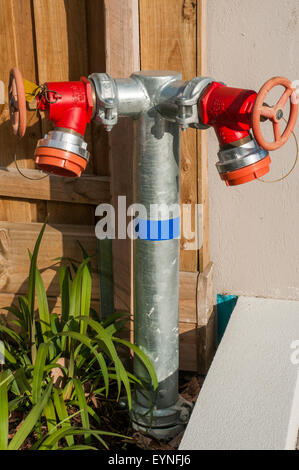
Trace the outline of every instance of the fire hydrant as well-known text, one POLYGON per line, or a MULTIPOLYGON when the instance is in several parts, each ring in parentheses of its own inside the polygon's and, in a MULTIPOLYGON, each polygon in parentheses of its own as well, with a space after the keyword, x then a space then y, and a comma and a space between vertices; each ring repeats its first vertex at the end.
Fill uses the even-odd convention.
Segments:
MULTIPOLYGON (((218 161, 216 165, 221 178, 229 186, 245 183, 260 177, 269 171, 270 163, 269 151, 281 147, 289 138, 296 122, 298 112, 297 97, 289 79, 278 77, 269 80, 258 92, 229 87, 208 77, 197 77, 187 82, 176 72, 140 71, 125 79, 113 79, 105 73, 95 73, 77 82, 53 82, 42 85, 36 97, 37 108, 43 111, 54 124, 54 129, 38 142, 35 153, 37 166, 44 171, 62 176, 80 176, 86 167, 89 155, 84 137, 86 125, 92 120, 102 124, 109 132, 121 117, 131 117, 137 121, 137 136, 134 168, 135 202, 144 206, 148 215, 146 219, 138 218, 139 231, 134 242, 134 341, 148 355, 156 369, 159 385, 158 390, 154 391, 148 380, 148 373, 137 357, 134 362, 134 373, 147 383, 146 388, 136 390, 133 406, 133 424, 136 429, 146 430, 156 437, 166 439, 172 437, 185 427, 191 412, 191 405, 178 395, 179 352, 178 348, 179 264, 180 213, 161 212, 158 218, 151 218, 151 205, 160 205, 166 207, 178 207, 180 202, 180 130, 189 127, 203 130, 213 126, 219 141, 218 161), (281 84, 285 89, 281 98, 275 106, 270 107, 265 102, 268 91, 281 84), (274 142, 266 141, 261 132, 261 121, 268 119, 274 124, 274 142), (290 111, 285 131, 281 133, 280 124, 284 114, 284 107, 290 100, 290 111), (164 224, 171 225, 172 230, 163 231, 164 224)), ((10 107, 15 133, 24 134, 25 99, 21 77, 17 69, 12 69, 10 83, 10 107)))

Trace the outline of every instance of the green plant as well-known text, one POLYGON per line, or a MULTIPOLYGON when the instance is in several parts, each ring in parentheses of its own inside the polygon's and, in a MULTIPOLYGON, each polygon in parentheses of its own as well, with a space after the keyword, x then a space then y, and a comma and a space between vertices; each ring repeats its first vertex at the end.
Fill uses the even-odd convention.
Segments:
POLYGON ((113 314, 104 321, 100 321, 91 307, 91 288, 92 284, 91 259, 80 244, 84 260, 80 263, 66 259, 54 260, 63 264, 59 268, 59 277, 61 308, 61 315, 50 313, 45 287, 37 263, 38 253, 46 225, 44 224, 36 242, 33 253, 29 252, 30 260, 29 282, 28 295, 18 297, 18 307, 13 306, 6 308, 15 318, 11 326, 0 325, 0 339, 4 342, 5 368, 1 373, 0 390, 0 447, 4 449, 19 448, 30 433, 34 430, 38 438, 34 445, 36 449, 57 448, 59 441, 63 438, 68 448, 78 448, 73 436, 84 435, 85 444, 79 444, 91 448, 91 436, 106 445, 101 435, 106 433, 94 429, 94 424, 101 426, 101 419, 90 404, 92 400, 99 400, 103 397, 108 396, 111 383, 117 383, 117 400, 123 388, 126 392, 129 409, 131 409, 132 397, 131 389, 134 384, 143 385, 139 379, 126 370, 119 356, 117 346, 120 345, 133 350, 146 367, 154 388, 158 387, 154 368, 145 354, 138 348, 129 342, 117 337, 117 333, 123 326, 123 314, 113 314), (15 410, 21 410, 28 416, 12 439, 8 444, 8 414, 15 410), (75 415, 80 414, 82 427, 78 428, 72 425, 70 416, 74 416, 75 409, 75 415), (9 402, 8 396, 13 397, 9 402))

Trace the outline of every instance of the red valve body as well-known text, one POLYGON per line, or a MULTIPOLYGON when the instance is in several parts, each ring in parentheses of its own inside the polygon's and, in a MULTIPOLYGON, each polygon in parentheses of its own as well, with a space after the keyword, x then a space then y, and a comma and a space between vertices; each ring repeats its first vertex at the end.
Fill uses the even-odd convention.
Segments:
POLYGON ((251 119, 253 106, 257 95, 254 91, 228 87, 218 82, 213 82, 207 89, 201 99, 200 104, 201 118, 203 123, 214 127, 217 136, 219 141, 220 147, 224 146, 248 136, 251 125, 251 119))
MULTIPOLYGON (((255 91, 228 87, 218 82, 213 82, 205 91, 200 101, 200 111, 203 124, 213 126, 221 149, 227 148, 232 144, 250 136, 249 132, 252 125, 252 114, 253 108, 257 95, 255 91)), ((262 176, 269 171, 270 158, 269 156, 258 162, 236 170, 224 173, 220 175, 227 185, 233 185, 242 184, 262 176)))
POLYGON ((82 135, 84 135, 87 125, 91 120, 93 105, 92 89, 89 81, 83 77, 81 81, 71 82, 48 82, 46 85, 49 91, 47 95, 48 96, 48 100, 43 96, 41 101, 37 95, 37 105, 39 110, 45 111, 48 119, 54 122, 55 127, 70 129, 82 135))
MULTIPOLYGON (((81 81, 71 82, 46 82, 47 92, 36 97, 38 109, 45 112, 48 119, 54 123, 54 128, 64 133, 65 136, 70 136, 70 133, 75 133, 83 137, 84 136, 87 124, 91 121, 93 108, 93 99, 91 86, 89 81, 83 77, 81 81)), ((68 147, 63 148, 59 148, 54 144, 38 146, 35 152, 36 162, 39 168, 47 172, 63 176, 81 176, 82 171, 86 170, 87 160, 79 154, 68 150, 68 147)))

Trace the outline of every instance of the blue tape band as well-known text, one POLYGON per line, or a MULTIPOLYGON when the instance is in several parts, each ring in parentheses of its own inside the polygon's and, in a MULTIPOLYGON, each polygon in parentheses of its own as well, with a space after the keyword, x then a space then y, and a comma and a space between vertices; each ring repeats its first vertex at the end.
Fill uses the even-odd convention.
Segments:
POLYGON ((180 238, 180 217, 164 220, 145 220, 137 218, 135 220, 135 232, 138 239, 154 241, 170 240, 180 238))

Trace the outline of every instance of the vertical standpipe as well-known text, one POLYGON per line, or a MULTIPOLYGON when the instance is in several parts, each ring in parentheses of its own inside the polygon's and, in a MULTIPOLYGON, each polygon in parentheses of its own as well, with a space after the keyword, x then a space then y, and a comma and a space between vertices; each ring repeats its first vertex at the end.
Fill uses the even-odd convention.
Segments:
MULTIPOLYGON (((181 74, 165 72, 138 72, 131 77, 141 82, 149 98, 149 104, 145 112, 140 115, 137 124, 137 148, 134 165, 134 182, 135 202, 142 205, 146 210, 146 218, 141 213, 136 222, 138 237, 134 242, 134 341, 150 358, 156 370, 159 386, 154 392, 150 384, 145 389, 137 389, 133 407, 133 422, 135 428, 145 430, 160 438, 170 438, 182 429, 189 416, 190 405, 178 396, 179 344, 179 247, 180 225, 180 131, 178 123, 163 118, 158 109, 157 103, 162 89, 173 82, 179 83, 181 74)), ((147 380, 148 375, 139 359, 135 358, 134 371, 137 376, 147 380)))
MULTIPOLYGON (((137 121, 137 133, 136 150, 134 154, 134 198, 138 213, 135 223, 137 237, 134 244, 134 343, 145 352, 155 367, 158 379, 158 390, 153 390, 148 372, 136 356, 134 360, 134 373, 146 383, 145 388, 137 388, 133 402, 132 411, 133 427, 145 431, 161 439, 169 439, 182 430, 190 417, 191 404, 178 395, 179 343, 179 248, 180 226, 180 125, 178 121, 179 104, 187 83, 181 80, 181 74, 174 72, 151 72, 136 72, 128 79, 111 79, 107 74, 93 74, 89 77, 93 84, 97 101, 95 121, 104 124, 109 131, 116 123, 119 117, 131 117, 137 121)), ((194 102, 197 118, 197 98, 194 102)))

